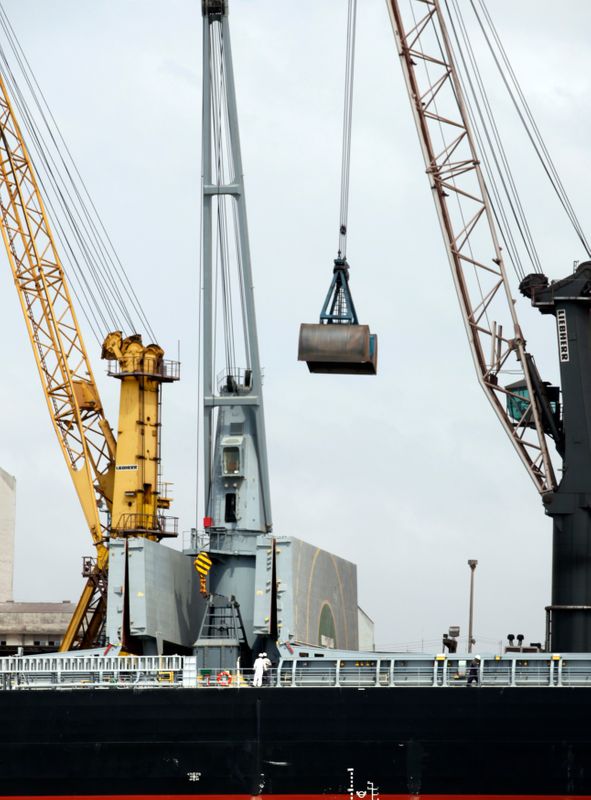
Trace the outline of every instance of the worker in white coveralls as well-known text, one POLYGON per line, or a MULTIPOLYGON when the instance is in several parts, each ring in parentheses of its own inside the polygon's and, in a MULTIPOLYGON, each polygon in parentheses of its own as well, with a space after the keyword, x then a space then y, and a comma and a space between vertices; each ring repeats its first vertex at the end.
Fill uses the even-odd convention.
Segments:
POLYGON ((264 673, 265 669, 265 664, 263 654, 260 652, 257 658, 254 663, 254 673, 253 686, 257 687, 261 687, 264 673))

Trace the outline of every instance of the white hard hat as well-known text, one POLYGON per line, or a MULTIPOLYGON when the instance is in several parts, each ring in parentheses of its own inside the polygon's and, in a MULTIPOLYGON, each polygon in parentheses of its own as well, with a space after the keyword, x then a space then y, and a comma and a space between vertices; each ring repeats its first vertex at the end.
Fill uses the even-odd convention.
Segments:
POLYGON ((262 654, 263 657, 267 657, 267 653, 265 652, 263 653, 262 654))

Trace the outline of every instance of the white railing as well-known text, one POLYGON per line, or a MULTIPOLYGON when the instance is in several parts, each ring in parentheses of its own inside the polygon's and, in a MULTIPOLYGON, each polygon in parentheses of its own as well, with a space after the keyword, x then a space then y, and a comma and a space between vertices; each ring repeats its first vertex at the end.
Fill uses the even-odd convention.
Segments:
POLYGON ((185 666, 183 656, 145 656, 139 657, 48 655, 47 656, 13 657, 0 658, 0 689, 103 688, 136 688, 152 686, 164 687, 182 685, 185 666))
MULTIPOLYGON (((391 687, 459 688, 492 687, 556 687, 591 686, 591 656, 582 654, 564 655, 542 653, 533 655, 517 654, 483 658, 477 663, 455 656, 421 656, 401 654, 365 656, 360 659, 327 657, 325 653, 320 657, 283 659, 263 677, 261 688, 339 687, 352 688, 391 687)), ((53 654, 48 655, 0 658, 0 690, 95 689, 123 689, 140 688, 163 689, 188 688, 219 689, 249 689, 258 685, 252 670, 199 669, 195 656, 110 656, 53 654)))

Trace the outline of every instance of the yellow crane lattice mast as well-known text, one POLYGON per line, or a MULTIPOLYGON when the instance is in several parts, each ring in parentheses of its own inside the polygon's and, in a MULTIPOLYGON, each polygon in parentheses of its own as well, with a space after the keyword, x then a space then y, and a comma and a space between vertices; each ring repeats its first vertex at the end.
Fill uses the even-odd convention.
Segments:
POLYGON ((41 196, 33 167, 11 104, 4 81, 0 76, 0 208, 2 233, 53 425, 83 510, 96 550, 96 560, 88 570, 86 584, 62 645, 62 650, 91 642, 102 622, 105 602, 103 592, 108 556, 98 504, 103 498, 110 509, 112 498, 115 451, 115 439, 107 422, 72 302, 67 283, 41 196))

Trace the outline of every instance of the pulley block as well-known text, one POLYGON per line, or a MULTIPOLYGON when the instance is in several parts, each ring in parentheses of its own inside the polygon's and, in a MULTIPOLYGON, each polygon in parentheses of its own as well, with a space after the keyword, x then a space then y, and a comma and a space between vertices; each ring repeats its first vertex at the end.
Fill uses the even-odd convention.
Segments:
POLYGON ((202 0, 202 15, 213 19, 227 15, 227 0, 202 0))

